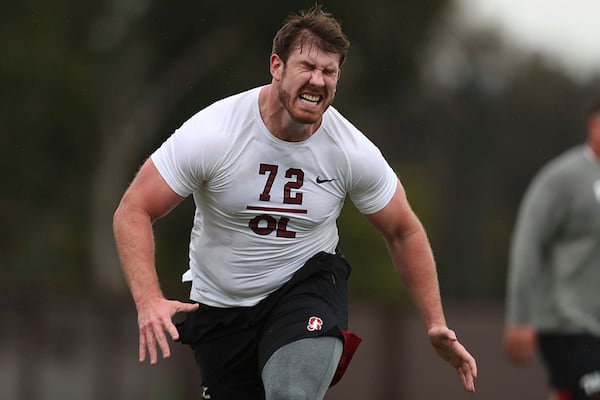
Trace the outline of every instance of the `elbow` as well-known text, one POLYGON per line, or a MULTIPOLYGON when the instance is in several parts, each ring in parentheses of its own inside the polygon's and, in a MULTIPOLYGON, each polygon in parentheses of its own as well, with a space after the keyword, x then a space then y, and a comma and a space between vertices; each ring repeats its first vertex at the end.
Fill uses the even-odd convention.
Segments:
POLYGON ((120 226, 127 225, 132 218, 134 218, 136 208, 130 199, 127 193, 125 193, 113 213, 113 220, 112 218, 113 230, 116 231, 120 226))
POLYGON ((131 226, 136 226, 140 224, 147 224, 152 225, 155 220, 156 220, 149 211, 138 203, 134 201, 126 194, 125 194, 118 205, 113 214, 113 218, 112 222, 115 235, 121 230, 131 226))
POLYGON ((122 200, 121 202, 117 207, 113 213, 112 222, 113 232, 116 234, 120 225, 120 223, 124 220, 126 212, 122 200))

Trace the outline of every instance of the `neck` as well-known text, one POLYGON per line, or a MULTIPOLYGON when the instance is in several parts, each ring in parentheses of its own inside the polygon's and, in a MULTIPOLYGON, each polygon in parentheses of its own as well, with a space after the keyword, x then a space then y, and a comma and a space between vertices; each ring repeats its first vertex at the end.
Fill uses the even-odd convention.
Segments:
POLYGON ((298 142, 303 141, 309 138, 313 135, 320 125, 321 121, 314 124, 305 124, 294 121, 282 104, 273 85, 272 84, 265 87, 260 91, 259 98, 259 105, 260 115, 265 125, 271 134, 281 140, 292 142, 298 142))

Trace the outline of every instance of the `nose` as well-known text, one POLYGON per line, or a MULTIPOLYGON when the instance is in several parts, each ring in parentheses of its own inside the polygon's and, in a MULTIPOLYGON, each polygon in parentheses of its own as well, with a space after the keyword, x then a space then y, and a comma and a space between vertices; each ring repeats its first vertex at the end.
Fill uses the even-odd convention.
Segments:
POLYGON ((317 69, 314 69, 311 74, 311 76, 310 83, 315 86, 321 87, 325 86, 325 81, 324 76, 322 71, 317 69))

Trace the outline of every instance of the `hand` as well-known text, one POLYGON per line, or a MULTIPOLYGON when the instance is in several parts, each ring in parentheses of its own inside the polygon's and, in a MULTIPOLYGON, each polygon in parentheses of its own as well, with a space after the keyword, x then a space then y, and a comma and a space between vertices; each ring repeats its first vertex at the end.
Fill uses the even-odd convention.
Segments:
POLYGON ((428 336, 431 343, 438 354, 455 368, 460 379, 463 385, 468 392, 475 392, 474 381, 477 376, 477 370, 476 361, 458 341, 455 332, 444 326, 434 326, 428 330, 428 336))
POLYGON ((527 325, 523 325, 519 326, 514 326, 506 328, 504 334, 504 349, 507 356, 512 362, 519 364, 526 364, 532 360, 536 349, 536 333, 534 327, 527 325))
POLYGON ((150 357, 150 364, 153 365, 157 363, 157 343, 160 348, 164 359, 170 357, 170 350, 165 331, 169 334, 174 342, 180 338, 178 332, 172 321, 172 317, 176 314, 182 312, 192 312, 198 309, 199 305, 169 300, 161 297, 148 301, 138 306, 139 344, 139 361, 144 362, 148 352, 150 357))

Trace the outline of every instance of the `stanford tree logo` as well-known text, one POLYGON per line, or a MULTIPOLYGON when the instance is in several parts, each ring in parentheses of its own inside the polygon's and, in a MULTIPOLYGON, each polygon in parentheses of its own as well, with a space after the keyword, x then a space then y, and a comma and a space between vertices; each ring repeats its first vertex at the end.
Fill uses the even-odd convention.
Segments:
POLYGON ((317 331, 322 329, 323 322, 321 318, 315 316, 311 316, 308 321, 307 330, 310 331, 317 331))

